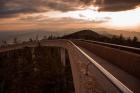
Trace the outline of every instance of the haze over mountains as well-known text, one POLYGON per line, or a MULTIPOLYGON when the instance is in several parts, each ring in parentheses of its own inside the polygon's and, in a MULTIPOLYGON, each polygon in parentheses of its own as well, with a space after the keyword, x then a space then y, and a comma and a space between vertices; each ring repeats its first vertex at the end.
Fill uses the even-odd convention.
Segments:
MULTIPOLYGON (((45 36, 47 36, 47 37, 51 35, 55 36, 59 36, 68 35, 74 32, 76 32, 79 30, 75 31, 77 30, 73 31, 75 30, 71 31, 58 31, 60 32, 56 31, 57 32, 53 31, 49 31, 37 30, 33 30, 29 31, 0 31, 0 40, 0 44, 2 43, 1 41, 4 40, 9 41, 7 42, 12 42, 14 38, 17 38, 19 42, 20 41, 27 41, 30 39, 28 38, 36 39, 37 36, 39 38, 37 39, 41 39, 45 36)), ((134 37, 134 36, 138 37, 139 41, 140 39, 140 32, 136 32, 124 31, 118 30, 106 29, 102 28, 98 28, 96 29, 92 29, 93 32, 89 32, 88 30, 83 30, 84 32, 83 34, 88 36, 86 37, 90 37, 90 36, 92 37, 94 33, 94 37, 98 36, 97 35, 97 34, 106 35, 104 36, 112 37, 112 35, 118 35, 118 37, 121 33, 124 37, 128 38, 129 37, 134 37)), ((80 31, 82 31, 81 29, 80 31)))
POLYGON ((16 39, 20 42, 24 41, 28 41, 31 37, 33 40, 36 39, 37 36, 39 40, 40 39, 42 39, 45 35, 47 37, 51 35, 56 36, 61 36, 70 32, 58 32, 46 31, 34 30, 32 31, 0 31, 0 45, 2 42, 2 40, 6 40, 8 43, 12 43, 14 38, 18 38, 16 39))
POLYGON ((118 30, 109 29, 103 28, 94 28, 96 29, 92 29, 100 34, 102 34, 108 36, 117 35, 118 36, 122 34, 125 38, 131 37, 132 39, 135 35, 140 41, 140 32, 132 31, 118 30))

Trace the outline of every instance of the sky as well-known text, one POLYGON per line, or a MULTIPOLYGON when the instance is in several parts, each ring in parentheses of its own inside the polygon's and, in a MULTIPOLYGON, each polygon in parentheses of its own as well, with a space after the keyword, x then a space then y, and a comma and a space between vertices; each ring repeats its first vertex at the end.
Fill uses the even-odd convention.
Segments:
POLYGON ((134 31, 140 32, 140 0, 0 0, 0 31, 12 31, 33 30, 37 29, 41 30, 54 31, 65 31, 75 29, 82 29, 101 28, 105 28, 117 30, 134 31))

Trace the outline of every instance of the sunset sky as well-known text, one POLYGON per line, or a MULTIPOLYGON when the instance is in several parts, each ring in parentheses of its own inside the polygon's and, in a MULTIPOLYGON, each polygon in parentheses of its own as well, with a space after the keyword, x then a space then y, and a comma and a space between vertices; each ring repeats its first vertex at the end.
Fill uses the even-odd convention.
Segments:
POLYGON ((39 29, 42 30, 58 31, 70 29, 81 29, 100 28, 106 28, 119 30, 134 31, 139 31, 140 33, 140 0, 0 0, 0 31, 27 30, 39 29))

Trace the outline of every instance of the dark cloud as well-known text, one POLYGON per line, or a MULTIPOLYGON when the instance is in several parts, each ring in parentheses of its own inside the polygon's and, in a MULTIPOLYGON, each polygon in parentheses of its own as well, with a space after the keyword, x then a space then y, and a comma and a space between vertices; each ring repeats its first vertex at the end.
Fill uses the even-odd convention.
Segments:
POLYGON ((79 0, 82 2, 86 5, 94 5, 99 7, 99 11, 121 11, 128 10, 136 8, 136 6, 140 5, 140 0, 79 0))
POLYGON ((78 7, 74 6, 71 4, 69 4, 74 2, 69 2, 65 0, 64 1, 62 0, 63 1, 59 0, 62 2, 57 2, 52 0, 52 1, 46 3, 46 4, 49 9, 56 10, 64 12, 74 10, 78 9, 76 8, 78 7))
POLYGON ((100 9, 98 10, 103 11, 121 11, 128 10, 136 8, 136 6, 140 5, 140 0, 102 0, 105 1, 100 4, 102 5, 98 4, 96 4, 100 6, 100 9))
POLYGON ((82 2, 87 5, 93 3, 93 0, 79 0, 82 2))
POLYGON ((44 12, 54 10, 62 11, 63 12, 73 10, 75 10, 77 6, 72 6, 74 5, 69 3, 71 3, 72 2, 72 3, 75 3, 73 2, 72 1, 70 2, 67 1, 69 0, 0 0, 0 18, 4 18, 16 16, 20 14, 33 13, 44 12))
POLYGON ((78 7, 84 7, 90 5, 94 5, 99 7, 99 11, 120 11, 132 9, 136 7, 136 6, 140 4, 140 0, 0 0, 0 18, 4 18, 18 16, 19 14, 36 13, 50 11, 55 10, 64 12, 68 11, 77 10, 80 8, 78 7))
POLYGON ((39 12, 41 11, 36 9, 32 8, 21 7, 23 8, 18 7, 20 8, 7 9, 1 9, 0 12, 0 17, 8 17, 17 16, 18 14, 25 13, 30 13, 39 12))
POLYGON ((39 2, 39 0, 0 0, 0 17, 3 18, 11 17, 16 16, 20 14, 30 13, 41 12, 45 11, 45 10, 41 5, 42 2, 39 2))

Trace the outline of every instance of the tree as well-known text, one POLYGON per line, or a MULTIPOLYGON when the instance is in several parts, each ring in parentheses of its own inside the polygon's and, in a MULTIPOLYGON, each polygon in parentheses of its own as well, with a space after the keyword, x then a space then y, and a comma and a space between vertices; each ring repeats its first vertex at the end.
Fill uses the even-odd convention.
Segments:
POLYGON ((57 38, 56 37, 52 35, 51 34, 48 38, 48 40, 52 40, 57 38))
POLYGON ((43 36, 43 39, 41 40, 47 40, 48 39, 47 36, 43 36))
POLYGON ((33 39, 31 38, 29 38, 29 42, 33 42, 33 39))
POLYGON ((111 39, 112 44, 113 43, 118 43, 116 42, 117 40, 117 36, 115 35, 113 35, 111 39))
POLYGON ((131 42, 131 38, 129 36, 127 39, 128 44, 129 43, 131 42))
POLYGON ((16 44, 18 43, 17 38, 14 38, 13 43, 16 44))
POLYGON ((122 34, 120 34, 119 39, 119 43, 122 44, 124 43, 125 39, 122 34))
POLYGON ((134 43, 138 42, 138 38, 135 36, 134 35, 132 42, 133 40, 133 44, 134 43))
POLYGON ((126 42, 127 47, 128 46, 131 46, 132 45, 132 41, 130 37, 128 37, 125 42, 126 42))
POLYGON ((36 41, 40 40, 39 39, 39 36, 37 34, 36 36, 36 41))
POLYGON ((5 40, 2 41, 2 42, 5 47, 7 45, 7 41, 5 40))

